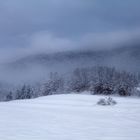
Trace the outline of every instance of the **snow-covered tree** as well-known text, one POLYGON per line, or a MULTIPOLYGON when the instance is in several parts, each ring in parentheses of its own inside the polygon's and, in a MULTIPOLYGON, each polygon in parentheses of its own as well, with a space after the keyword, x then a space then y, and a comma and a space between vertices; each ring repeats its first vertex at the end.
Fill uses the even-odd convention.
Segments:
POLYGON ((34 97, 34 93, 32 88, 30 87, 32 86, 27 85, 23 85, 21 88, 16 91, 16 99, 30 99, 34 97))
POLYGON ((43 94, 44 95, 50 95, 58 93, 63 91, 64 87, 64 81, 63 77, 59 76, 60 75, 56 72, 57 73, 51 73, 50 76, 49 80, 43 85, 43 92, 42 90, 43 94))

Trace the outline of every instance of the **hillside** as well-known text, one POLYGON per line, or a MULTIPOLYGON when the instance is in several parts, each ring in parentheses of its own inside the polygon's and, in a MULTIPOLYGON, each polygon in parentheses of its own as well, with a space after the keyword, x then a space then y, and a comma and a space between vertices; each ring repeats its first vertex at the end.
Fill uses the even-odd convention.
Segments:
POLYGON ((57 72, 63 75, 68 75, 76 68, 84 67, 103 66, 114 67, 118 70, 124 70, 128 72, 136 73, 140 72, 140 64, 139 66, 140 58, 140 45, 130 45, 107 50, 89 51, 73 51, 61 52, 49 54, 45 52, 44 53, 40 53, 29 55, 25 57, 20 58, 16 58, 16 60, 12 60, 12 58, 10 62, 0 65, 0 80, 1 82, 14 83, 33 83, 42 81, 47 79, 51 71, 52 72, 57 72))
POLYGON ((71 68, 81 66, 102 65, 113 66, 119 69, 121 69, 129 71, 133 71, 137 72, 140 71, 139 61, 140 57, 140 45, 138 44, 132 44, 125 46, 107 50, 101 50, 95 51, 97 50, 77 51, 72 51, 53 53, 49 54, 45 52, 43 53, 34 54, 23 57, 6 65, 9 66, 9 68, 17 69, 21 70, 30 68, 32 66, 39 66, 48 69, 53 68, 55 67, 59 69, 59 67, 66 65, 68 65, 68 69, 71 68))
POLYGON ((68 94, 66 95, 58 95, 43 97, 31 100, 20 100, 8 102, 0 103, 0 139, 5 140, 66 140, 125 140, 139 140, 140 136, 140 104, 139 99, 129 98, 124 98, 114 97, 118 104, 114 106, 100 106, 96 105, 97 101, 102 97, 98 96, 72 94, 68 94))

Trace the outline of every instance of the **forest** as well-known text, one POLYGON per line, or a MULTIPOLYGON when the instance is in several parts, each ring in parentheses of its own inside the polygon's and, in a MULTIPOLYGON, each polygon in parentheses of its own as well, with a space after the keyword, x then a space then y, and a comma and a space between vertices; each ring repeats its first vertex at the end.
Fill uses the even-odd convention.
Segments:
POLYGON ((27 99, 36 98, 41 96, 45 96, 57 94, 64 94, 77 93, 79 94, 87 90, 90 94, 95 95, 108 95, 129 96, 140 96, 140 91, 136 89, 139 87, 140 79, 140 75, 139 73, 135 74, 129 73, 130 72, 116 70, 115 68, 112 68, 104 66, 93 66, 95 67, 77 68, 67 75, 69 75, 70 76, 65 76, 56 72, 51 72, 49 78, 45 82, 41 82, 37 84, 32 84, 30 85, 25 83, 21 86, 16 86, 13 90, 3 91, 1 88, 0 97, 0 101, 8 101, 22 99, 27 99))

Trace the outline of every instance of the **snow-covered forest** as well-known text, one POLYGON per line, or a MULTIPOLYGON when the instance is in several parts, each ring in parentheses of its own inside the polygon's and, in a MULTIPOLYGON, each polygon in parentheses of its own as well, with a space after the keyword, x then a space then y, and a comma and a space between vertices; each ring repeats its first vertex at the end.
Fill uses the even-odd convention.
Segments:
POLYGON ((67 75, 62 75, 56 72, 51 72, 49 78, 45 82, 41 83, 42 82, 33 85, 25 84, 18 86, 16 86, 13 90, 9 90, 7 91, 3 89, 1 89, 1 93, 0 100, 3 101, 8 101, 20 99, 28 99, 35 98, 40 96, 44 96, 56 94, 65 94, 63 93, 69 94, 74 92, 79 94, 87 90, 90 94, 95 95, 109 95, 130 96, 140 96, 140 91, 138 90, 140 81, 140 74, 133 74, 123 71, 119 71, 114 68, 105 67, 101 66, 96 67, 78 68, 74 70, 70 73, 67 75))

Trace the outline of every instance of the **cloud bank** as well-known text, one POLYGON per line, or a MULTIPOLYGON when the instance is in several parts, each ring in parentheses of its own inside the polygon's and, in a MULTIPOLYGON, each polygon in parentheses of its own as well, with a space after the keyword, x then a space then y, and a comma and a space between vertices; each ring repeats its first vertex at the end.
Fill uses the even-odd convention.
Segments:
POLYGON ((0 5, 0 62, 12 56, 21 56, 22 54, 26 54, 44 51, 48 53, 60 51, 65 51, 81 49, 85 50, 88 49, 107 49, 118 46, 126 42, 138 40, 140 33, 140 7, 139 9, 140 1, 138 0, 105 0, 64 0, 41 0, 37 1, 31 0, 1 0, 0 5))

